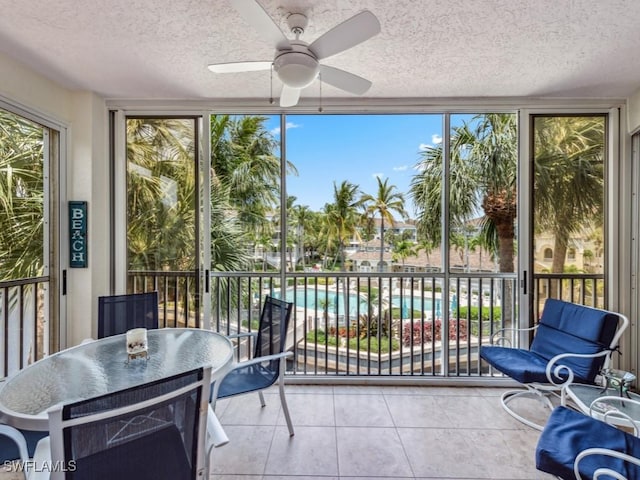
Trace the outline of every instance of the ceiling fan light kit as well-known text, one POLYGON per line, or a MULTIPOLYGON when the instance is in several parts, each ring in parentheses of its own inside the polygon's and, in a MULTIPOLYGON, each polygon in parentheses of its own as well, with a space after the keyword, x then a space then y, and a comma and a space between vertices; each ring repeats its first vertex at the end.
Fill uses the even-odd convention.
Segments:
POLYGON ((293 50, 288 50, 279 52, 274 61, 274 69, 281 81, 286 85, 293 88, 304 88, 311 84, 318 76, 319 68, 319 63, 315 57, 304 52, 294 50, 296 45, 292 44, 293 50))
POLYGON ((247 61, 210 64, 208 68, 215 73, 221 74, 274 69, 283 84, 280 100, 280 107, 288 107, 297 105, 301 90, 314 82, 318 78, 323 82, 350 93, 361 95, 371 87, 370 81, 349 72, 322 64, 321 60, 349 49, 367 40, 380 32, 380 23, 373 13, 367 10, 362 11, 326 32, 310 44, 299 40, 307 25, 308 18, 302 13, 290 13, 287 18, 287 24, 295 39, 288 39, 259 3, 255 0, 228 0, 238 13, 275 47, 276 53, 273 61, 247 61))

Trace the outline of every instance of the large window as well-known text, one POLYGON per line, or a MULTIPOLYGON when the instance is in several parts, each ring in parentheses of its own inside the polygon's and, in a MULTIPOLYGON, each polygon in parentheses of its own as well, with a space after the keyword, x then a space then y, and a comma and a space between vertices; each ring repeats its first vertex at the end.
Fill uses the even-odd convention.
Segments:
POLYGON ((50 328, 55 328, 57 315, 49 310, 51 287, 48 276, 50 269, 49 258, 50 232, 47 226, 55 229, 55 216, 49 213, 49 196, 50 186, 47 182, 55 176, 51 166, 51 150, 55 151, 57 137, 56 132, 15 113, 0 108, 0 331, 5 333, 1 335, 0 378, 40 358, 49 351, 50 328))
POLYGON ((604 234, 605 228, 605 161, 606 117, 602 115, 580 116, 533 116, 533 183, 533 263, 537 289, 540 294, 538 298, 540 305, 547 296, 600 307, 605 306, 604 257, 606 250, 604 234))
POLYGON ((166 326, 199 326, 199 278, 196 272, 199 267, 198 196, 197 163, 198 147, 196 118, 143 118, 128 118, 126 122, 127 144, 127 263, 129 291, 158 290, 162 311, 162 323, 166 326))
POLYGON ((550 294, 585 304, 602 294, 601 266, 603 251, 603 159, 604 117, 535 117, 531 164, 534 181, 531 208, 535 234, 532 251, 521 251, 517 214, 525 208, 517 202, 529 193, 517 190, 524 167, 518 158, 518 115, 512 112, 468 112, 463 113, 387 114, 211 115, 207 157, 199 161, 197 123, 194 119, 128 118, 128 231, 129 273, 133 290, 156 288, 164 295, 164 309, 186 324, 198 317, 198 295, 210 302, 202 313, 216 330, 229 334, 254 329, 266 295, 288 299, 294 306, 287 347, 294 352, 290 367, 293 373, 468 376, 488 373, 478 359, 478 351, 500 328, 529 322, 518 316, 526 282, 519 282, 517 266, 530 258, 538 281, 548 272, 547 282, 536 286, 537 299, 550 294), (194 282, 183 287, 182 279, 194 282))

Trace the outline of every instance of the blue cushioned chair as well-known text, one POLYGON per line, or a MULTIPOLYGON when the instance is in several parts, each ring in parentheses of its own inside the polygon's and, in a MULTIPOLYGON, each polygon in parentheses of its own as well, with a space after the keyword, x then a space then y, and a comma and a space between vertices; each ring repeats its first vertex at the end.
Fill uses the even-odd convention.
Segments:
POLYGON ((601 475, 605 478, 630 479, 640 479, 640 438, 602 421, 575 411, 560 405, 554 409, 540 436, 536 450, 536 468, 564 479, 593 479, 601 475))
POLYGON ((262 407, 266 406, 262 390, 278 382, 281 403, 290 435, 294 436, 294 432, 286 400, 284 388, 284 376, 286 365, 285 357, 292 356, 292 352, 285 352, 287 332, 293 304, 282 300, 267 296, 264 302, 257 331, 241 333, 228 336, 234 338, 252 337, 254 341, 254 347, 251 359, 236 363, 231 371, 219 382, 215 382, 211 390, 211 402, 214 409, 216 399, 229 397, 245 393, 257 391, 259 395, 262 407))
POLYGON ((98 299, 98 338, 103 338, 109 336, 125 333, 128 330, 135 328, 157 329, 159 323, 158 316, 158 291, 150 292, 108 296, 100 296, 98 299))
POLYGON ((493 345, 481 346, 480 357, 496 369, 522 384, 526 389, 510 390, 502 395, 502 405, 509 414, 520 421, 534 428, 541 430, 542 426, 518 414, 509 406, 509 402, 518 397, 527 396, 533 397, 541 401, 552 411, 554 406, 549 397, 556 396, 564 404, 564 386, 574 382, 594 385, 596 377, 602 368, 608 367, 612 353, 617 347, 620 337, 629 324, 628 318, 621 314, 549 298, 546 302, 539 323, 531 329, 506 329, 498 333, 503 335, 505 330, 523 331, 534 330, 535 334, 529 350, 511 347, 507 343, 506 337, 500 337, 493 345))

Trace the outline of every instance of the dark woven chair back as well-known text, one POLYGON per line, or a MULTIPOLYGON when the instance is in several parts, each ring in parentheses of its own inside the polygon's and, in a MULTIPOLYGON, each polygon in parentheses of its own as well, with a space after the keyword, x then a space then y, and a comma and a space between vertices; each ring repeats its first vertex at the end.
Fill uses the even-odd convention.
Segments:
POLYGON ((102 396, 65 405, 50 414, 52 459, 61 461, 70 466, 64 478, 95 480, 117 479, 156 480, 195 479, 204 473, 203 453, 198 450, 204 448, 206 425, 208 393, 210 386, 210 370, 201 368, 171 377, 102 396))
POLYGON ((103 338, 109 336, 125 333, 128 330, 135 328, 157 329, 159 324, 158 315, 158 291, 151 292, 109 296, 101 296, 98 300, 98 338, 103 338))

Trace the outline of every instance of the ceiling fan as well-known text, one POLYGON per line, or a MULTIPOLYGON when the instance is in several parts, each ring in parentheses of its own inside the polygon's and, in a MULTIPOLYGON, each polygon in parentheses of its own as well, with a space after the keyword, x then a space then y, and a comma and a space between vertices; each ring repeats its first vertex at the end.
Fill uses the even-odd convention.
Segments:
POLYGON ((321 64, 320 61, 362 43, 380 32, 380 23, 374 14, 367 10, 360 12, 326 32, 310 44, 299 39, 307 25, 307 17, 300 13, 290 13, 287 18, 288 25, 295 39, 288 39, 259 3, 255 0, 230 0, 231 4, 276 50, 273 60, 233 62, 212 64, 207 67, 214 73, 234 73, 274 69, 283 86, 280 97, 280 107, 289 107, 298 104, 301 89, 309 85, 316 79, 353 94, 362 95, 370 88, 372 82, 359 76, 340 69, 321 64))

